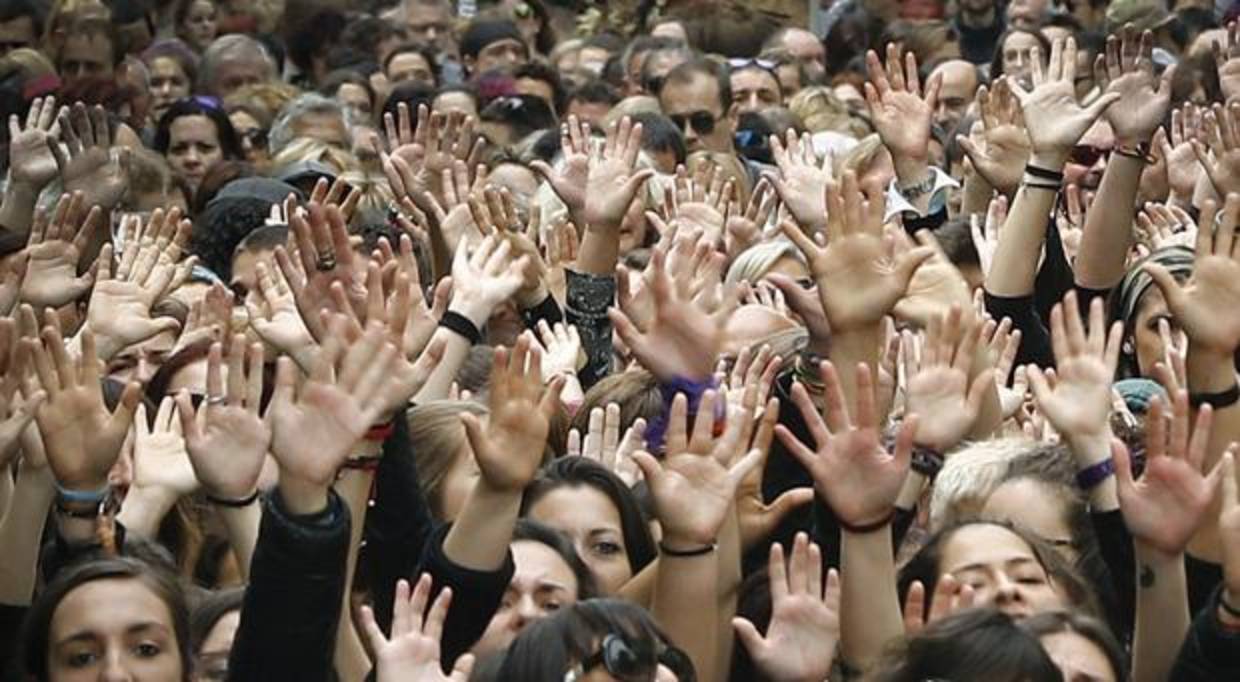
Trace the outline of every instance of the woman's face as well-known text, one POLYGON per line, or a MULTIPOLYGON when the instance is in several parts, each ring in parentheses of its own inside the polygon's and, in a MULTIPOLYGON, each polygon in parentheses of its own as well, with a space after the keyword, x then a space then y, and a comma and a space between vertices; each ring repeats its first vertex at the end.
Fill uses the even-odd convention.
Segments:
POLYGON ((993 491, 983 507, 982 514, 984 518, 1007 522, 1025 528, 1062 552, 1069 561, 1075 560, 1077 553, 1074 547, 1072 532, 1066 520, 1066 505, 1050 485, 1027 477, 1006 482, 993 491))
POLYGON ((229 656, 239 623, 240 611, 235 610, 227 613, 218 619, 203 641, 201 648, 197 653, 197 663, 194 675, 196 682, 224 682, 227 678, 229 656))
POLYGON ((962 584, 972 587, 974 594, 974 604, 978 606, 992 606, 1013 617, 1020 618, 1065 606, 1064 600, 1051 583, 1049 576, 1030 546, 1019 536, 1004 527, 987 523, 965 525, 953 533, 943 546, 939 569, 941 575, 951 575, 962 584))
POLYGON ((633 577, 624 537, 620 513, 609 497, 590 485, 558 486, 538 500, 527 512, 528 517, 563 532, 573 541, 578 553, 590 569, 604 594, 614 594, 633 577))
POLYGON ((353 83, 343 83, 336 92, 336 99, 345 108, 351 111, 351 115, 356 122, 361 123, 369 121, 372 115, 372 103, 368 92, 360 85, 353 83))
MULTIPOLYGON (((1004 74, 1019 80, 1022 85, 1029 87, 1031 83, 1032 63, 1032 50, 1040 47, 1039 43, 1033 35, 1023 32, 1017 32, 1008 36, 1004 41, 1002 47, 1002 69, 1004 74)), ((1040 55, 1041 59, 1045 60, 1049 55, 1040 55)))
POLYGON ((148 587, 138 580, 130 578, 110 578, 96 580, 79 586, 70 591, 56 608, 50 623, 48 661, 50 682, 94 682, 98 680, 140 680, 144 682, 180 682, 185 663, 181 658, 171 612, 166 604, 148 587))
POLYGON ((501 650, 509 645, 526 625, 546 617, 561 607, 576 602, 579 588, 574 572, 555 550, 539 542, 521 540, 512 543, 511 548, 515 567, 515 571, 498 610, 492 618, 486 630, 472 650, 478 656, 501 650))
POLYGON ((210 166, 224 158, 215 124, 212 120, 202 115, 191 115, 177 118, 170 125, 167 159, 173 170, 183 176, 195 192, 210 166))
POLYGON ((1159 322, 1166 321, 1173 334, 1179 334, 1180 330, 1179 326, 1169 311, 1161 290, 1154 286, 1149 286, 1139 301, 1133 327, 1134 331, 1131 337, 1125 340, 1125 353, 1135 350, 1140 376, 1150 377, 1155 363, 1164 361, 1166 348, 1159 331, 1159 322))
POLYGON ((1040 642, 1050 657, 1061 671, 1065 682, 1118 682, 1109 660, 1101 648, 1085 637, 1075 632, 1060 632, 1041 637, 1040 642))
POLYGON ((191 86, 187 75, 176 60, 168 57, 157 57, 150 63, 150 88, 152 96, 152 115, 157 121, 172 103, 189 95, 191 86))
POLYGON ((235 130, 247 160, 256 163, 266 158, 267 149, 265 143, 262 126, 254 117, 244 110, 236 110, 229 114, 229 119, 235 130))
POLYGON ((470 95, 459 91, 450 91, 437 95, 432 102, 432 110, 437 113, 445 114, 457 112, 476 118, 478 114, 476 102, 470 95))
POLYGON ((183 37, 193 47, 201 51, 207 47, 215 39, 217 32, 216 9, 213 3, 208 0, 198 0, 193 3, 185 17, 184 23, 182 27, 183 37))

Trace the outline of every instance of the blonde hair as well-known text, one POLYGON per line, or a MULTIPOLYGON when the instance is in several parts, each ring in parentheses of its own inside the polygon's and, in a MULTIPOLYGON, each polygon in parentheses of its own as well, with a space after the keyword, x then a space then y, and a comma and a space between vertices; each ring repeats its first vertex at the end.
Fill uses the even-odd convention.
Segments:
POLYGON ((330 145, 318 139, 309 137, 296 137, 281 149, 272 160, 272 168, 281 168, 296 163, 307 161, 318 161, 334 169, 338 175, 356 171, 361 167, 357 158, 349 152, 330 145))
POLYGON ((870 127, 851 112, 846 103, 833 93, 831 89, 823 86, 805 87, 792 96, 787 106, 803 123, 806 129, 812 133, 827 131, 838 132, 860 138, 870 133, 870 127))
POLYGON ((341 173, 340 178, 360 193, 360 198, 355 215, 385 215, 388 208, 395 200, 391 187, 384 176, 376 173, 353 169, 341 173))
POLYGON ((225 110, 231 113, 237 109, 242 109, 256 118, 263 128, 270 128, 280 111, 301 93, 294 85, 274 80, 269 80, 263 82, 247 84, 228 95, 224 100, 225 110))
POLYGON ((851 170, 859 177, 864 175, 866 171, 877 157, 883 148, 880 137, 876 134, 870 134, 860 139, 854 147, 835 162, 833 170, 833 175, 838 182, 845 172, 851 170))
POLYGON ((743 251, 734 258, 725 277, 725 284, 731 285, 744 281, 756 282, 764 277, 767 273, 780 259, 790 257, 804 263, 804 258, 799 249, 791 242, 781 238, 756 244, 743 251))
POLYGON ((951 524, 958 520, 977 517, 987 500, 1004 479, 1012 462, 1039 444, 1023 436, 1018 437, 991 439, 967 445, 950 456, 935 479, 930 500, 930 527, 932 531, 951 524))
POLYGON ((408 428, 411 448, 414 453, 419 487, 425 496, 433 514, 438 517, 442 508, 441 488, 447 473, 452 467, 458 455, 467 444, 465 432, 460 420, 461 414, 470 414, 481 417, 490 413, 485 406, 473 402, 449 400, 437 400, 420 404, 406 411, 405 417, 408 428))

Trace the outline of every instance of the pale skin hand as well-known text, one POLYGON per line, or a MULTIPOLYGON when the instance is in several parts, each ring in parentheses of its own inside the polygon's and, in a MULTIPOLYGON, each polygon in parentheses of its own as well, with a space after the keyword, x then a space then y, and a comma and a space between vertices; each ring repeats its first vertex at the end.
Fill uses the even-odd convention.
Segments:
POLYGON ((1198 139, 1192 140, 1193 150, 1206 172, 1215 191, 1221 196, 1240 190, 1240 135, 1236 129, 1240 120, 1240 103, 1233 103, 1225 107, 1216 103, 1203 117, 1204 141, 1198 139))
POLYGON ((90 272, 78 276, 81 257, 101 221, 102 213, 98 207, 88 209, 83 204, 83 195, 78 192, 61 196, 51 216, 42 211, 36 212, 26 247, 27 267, 19 294, 20 300, 37 308, 58 307, 79 299, 89 292, 94 280, 90 272))
POLYGON ((791 128, 787 134, 786 141, 782 141, 775 135, 769 137, 773 158, 779 170, 779 174, 768 174, 763 177, 775 190, 797 223, 806 233, 813 234, 824 230, 827 211, 824 193, 827 186, 833 183, 829 159, 818 160, 808 134, 798 138, 791 128))
POLYGON ((1220 45, 1217 41, 1213 43, 1212 50, 1217 70, 1220 87, 1226 101, 1230 102, 1240 95, 1240 37, 1237 32, 1237 25, 1235 21, 1228 23, 1225 44, 1220 45))
POLYGON ((1152 134, 1161 124, 1170 105, 1172 68, 1165 69, 1160 82, 1155 75, 1152 55, 1153 35, 1149 30, 1140 34, 1129 24, 1124 27, 1118 36, 1112 35, 1107 38, 1105 52, 1097 56, 1094 65, 1095 78, 1105 94, 1119 95, 1118 106, 1110 106, 1104 111, 1119 144, 1129 147, 1149 141, 1152 134))
POLYGON ((955 447, 971 429, 981 411, 983 401, 994 380, 992 368, 979 373, 970 384, 969 372, 982 327, 976 321, 965 319, 959 307, 953 307, 947 315, 931 317, 919 363, 909 380, 906 395, 906 409, 920 417, 915 442, 943 453, 955 447))
POLYGON ((35 98, 31 103, 24 127, 16 114, 9 116, 9 165, 12 182, 28 185, 36 193, 56 178, 58 171, 56 161, 48 146, 49 139, 54 139, 59 133, 57 122, 58 113, 65 114, 65 109, 58 110, 55 97, 35 98))
POLYGON ((583 211, 583 218, 589 228, 608 229, 618 227, 632 199, 643 183, 654 174, 651 169, 635 170, 636 162, 641 146, 642 125, 633 123, 628 117, 624 117, 609 130, 603 147, 592 155, 586 188, 586 200, 583 211))
POLYGON ((152 488, 166 491, 176 498, 190 494, 198 488, 199 482, 191 465, 185 442, 172 398, 165 398, 160 404, 152 426, 143 404, 138 406, 135 422, 133 488, 152 488))
POLYGON ((578 120, 573 114, 560 127, 561 151, 562 157, 555 169, 542 160, 531 162, 530 166, 544 178, 567 208, 571 216, 581 216, 585 208, 590 167, 590 157, 591 135, 589 124, 578 120))
POLYGON ((981 114, 980 120, 974 123, 969 136, 957 136, 957 141, 968 156, 975 171, 992 187, 1004 195, 1011 195, 1019 184, 1031 150, 1029 138, 1019 104, 1008 84, 1008 78, 1000 77, 993 85, 993 89, 981 85, 976 96, 976 102, 981 114))
POLYGON ((62 112, 57 120, 63 145, 49 137, 47 143, 60 174, 66 191, 82 191, 86 196, 87 204, 110 210, 120 202, 128 188, 129 168, 129 149, 122 147, 117 150, 118 160, 114 162, 111 157, 112 136, 105 111, 101 106, 87 107, 79 101, 66 113, 62 112))
POLYGON ((374 653, 378 682, 467 682, 474 663, 473 655, 467 654, 457 659, 450 674, 446 675, 442 672, 440 642, 443 626, 451 602, 452 588, 443 588, 427 609, 432 583, 430 574, 423 574, 411 592, 410 585, 403 579, 398 582, 395 595, 391 636, 386 636, 378 625, 372 609, 368 606, 361 606, 361 624, 374 653))
POLYGON ((906 160, 926 161, 932 117, 937 104, 942 75, 933 76, 927 83, 923 94, 918 73, 917 60, 912 52, 907 53, 902 66, 898 46, 893 42, 887 44, 886 68, 881 64, 877 52, 867 51, 866 62, 870 81, 865 84, 865 98, 876 129, 897 165, 906 160))
POLYGON ((783 548, 779 543, 772 544, 769 560, 769 573, 772 608, 771 621, 764 636, 749 620, 737 616, 732 622, 738 636, 759 669, 769 678, 778 682, 802 682, 826 679, 829 674, 840 632, 839 606, 840 596, 839 574, 833 569, 829 570, 824 586, 820 549, 803 533, 798 533, 795 539, 790 560, 785 560, 783 548))

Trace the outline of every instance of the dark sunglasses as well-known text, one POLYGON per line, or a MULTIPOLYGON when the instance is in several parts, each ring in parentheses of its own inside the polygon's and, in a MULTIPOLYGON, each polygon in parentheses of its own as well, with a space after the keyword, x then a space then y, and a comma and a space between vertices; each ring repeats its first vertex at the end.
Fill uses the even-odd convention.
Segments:
POLYGON ((267 146, 268 134, 266 130, 259 128, 254 128, 238 133, 239 137, 244 141, 249 143, 253 148, 264 148, 267 146))
POLYGON ((1091 145, 1075 145, 1072 149, 1069 156, 1069 162, 1075 164, 1090 167, 1097 163, 1100 158, 1109 157, 1111 150, 1091 145))
POLYGON ((656 656, 648 645, 632 645, 622 636, 615 634, 608 634, 603 640, 600 649, 582 662, 578 676, 571 673, 565 677, 565 681, 576 680, 590 671, 602 665, 610 675, 624 682, 651 682, 654 678, 659 664, 663 665, 676 675, 678 682, 696 682, 696 675, 691 661, 684 652, 674 647, 664 647, 656 656))
POLYGON ((645 91, 651 94, 656 95, 660 92, 667 76, 652 76, 647 78, 643 82, 643 87, 645 91))
POLYGON ((696 111, 686 115, 670 115, 669 117, 678 130, 687 131, 687 126, 691 125, 694 131, 701 135, 709 135, 714 131, 716 123, 716 117, 709 112, 703 111, 696 111))

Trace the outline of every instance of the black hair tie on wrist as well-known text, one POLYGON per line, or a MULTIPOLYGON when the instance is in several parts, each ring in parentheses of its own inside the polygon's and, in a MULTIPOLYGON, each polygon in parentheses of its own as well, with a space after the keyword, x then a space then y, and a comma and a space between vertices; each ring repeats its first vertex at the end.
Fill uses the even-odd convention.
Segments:
POLYGON ((480 343, 482 339, 481 333, 477 326, 470 320, 464 316, 453 311, 445 311, 439 322, 439 326, 444 327, 460 335, 469 341, 471 345, 476 345, 480 343))
POLYGON ((1225 408, 1233 405, 1240 401, 1240 384, 1233 384, 1230 388, 1223 391, 1212 393, 1189 393, 1189 402, 1191 406, 1196 408, 1207 404, 1212 406, 1216 410, 1225 408))
POLYGON ((243 498, 237 499, 222 498, 207 494, 206 497, 211 504, 218 506, 230 508, 244 508, 249 506, 255 502, 259 496, 259 492, 256 488, 251 494, 243 498))
POLYGON ((1053 181, 1057 183, 1062 183, 1065 175, 1060 171, 1055 171, 1038 167, 1028 163, 1025 167, 1025 173, 1036 178, 1044 179, 1053 181))
POLYGON ((716 547, 716 543, 711 543, 698 548, 687 550, 674 550, 669 548, 664 544, 660 542, 659 545, 660 553, 669 557, 682 558, 690 558, 705 555, 715 551, 716 547))

